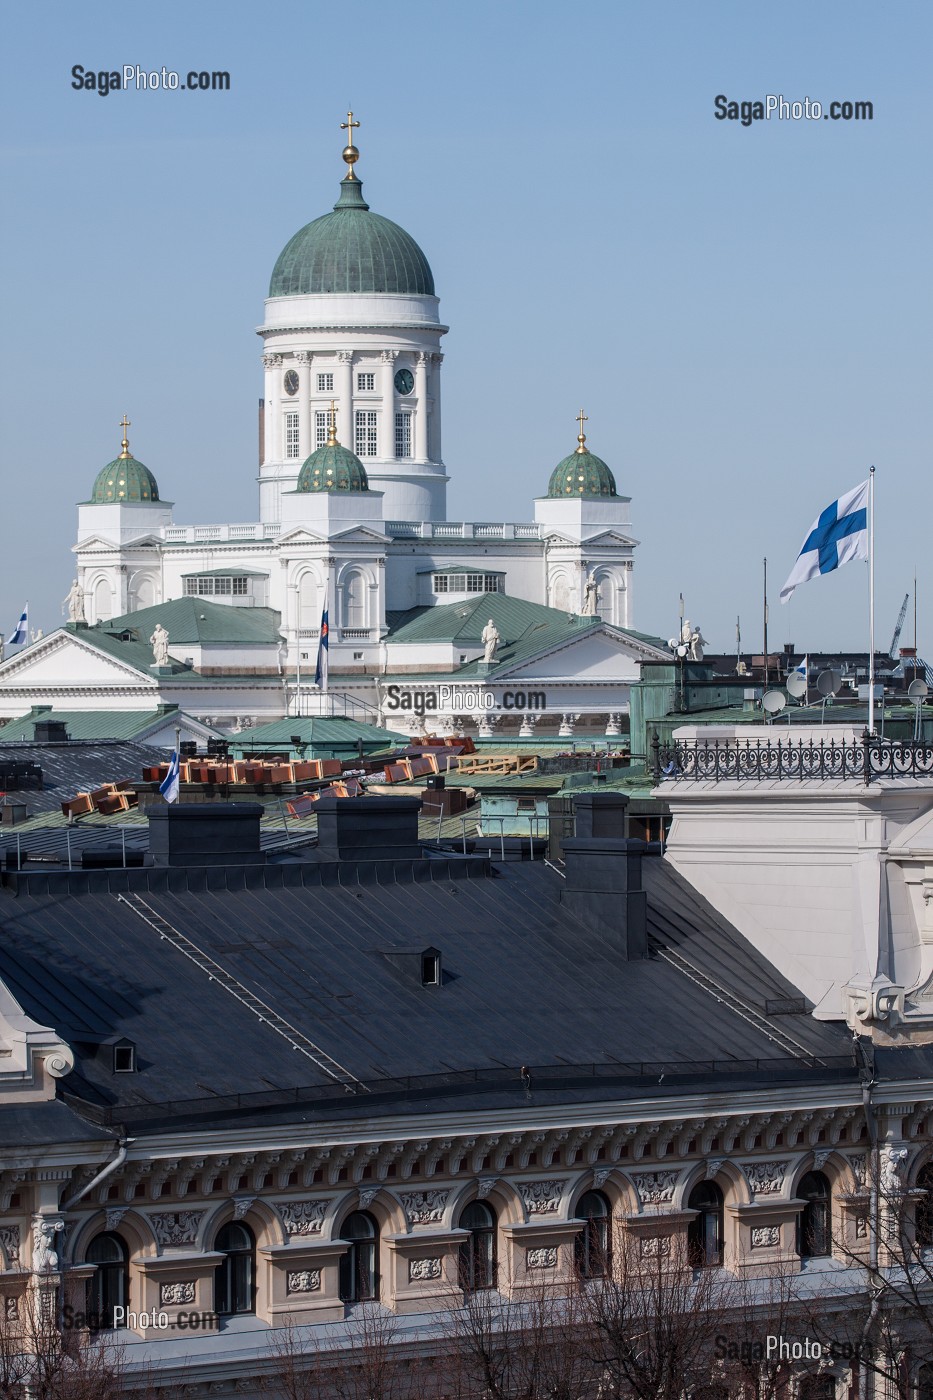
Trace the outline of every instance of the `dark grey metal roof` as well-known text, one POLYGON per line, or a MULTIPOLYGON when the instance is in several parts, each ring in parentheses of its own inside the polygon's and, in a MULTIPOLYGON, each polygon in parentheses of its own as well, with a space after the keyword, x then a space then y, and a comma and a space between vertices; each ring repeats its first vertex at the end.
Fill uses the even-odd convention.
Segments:
POLYGON ((17 1152, 33 1146, 56 1145, 74 1142, 98 1142, 113 1145, 115 1134, 78 1116, 68 1105, 60 1101, 0 1106, 0 1142, 8 1147, 15 1145, 17 1152))
POLYGON ((79 792, 93 790, 108 782, 127 780, 142 781, 142 767, 166 762, 165 750, 133 741, 117 740, 95 740, 45 743, 3 742, 0 729, 0 758, 11 761, 39 763, 43 774, 42 789, 31 786, 18 790, 8 787, 7 794, 25 802, 30 814, 58 810, 61 803, 79 792))
POLYGON ((76 1050, 79 1065, 62 1087, 127 1119, 157 1103, 196 1100, 183 1115, 248 1107, 225 1096, 256 1094, 270 1100, 347 1097, 341 1084, 157 930, 114 892, 126 888, 254 997, 375 1095, 401 1093, 438 1105, 451 1093, 516 1084, 518 1067, 533 1066, 537 1083, 574 1091, 616 1079, 740 1076, 849 1073, 853 1064, 849 1032, 807 1015, 769 1015, 768 1002, 788 1002, 800 995, 667 864, 657 857, 644 863, 652 957, 627 963, 610 954, 599 934, 577 923, 560 904, 561 877, 543 865, 511 864, 493 875, 482 861, 255 868, 230 889, 223 870, 209 882, 202 872, 113 872, 60 884, 22 881, 20 894, 0 896, 0 975, 31 1017, 55 1027, 76 1050), (428 987, 384 955, 422 940, 442 951, 443 986, 428 987), (125 1035, 137 1045, 139 1073, 117 1075, 95 1044, 106 1035, 125 1035))

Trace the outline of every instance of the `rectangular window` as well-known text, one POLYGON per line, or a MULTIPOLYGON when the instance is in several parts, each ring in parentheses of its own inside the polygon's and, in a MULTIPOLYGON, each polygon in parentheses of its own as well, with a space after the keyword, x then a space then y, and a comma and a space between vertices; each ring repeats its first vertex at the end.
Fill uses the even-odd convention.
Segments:
POLYGON ((185 593, 189 596, 227 596, 231 595, 246 596, 248 592, 248 576, 212 576, 210 577, 190 577, 185 580, 185 593))
POLYGON ((328 411, 317 411, 315 414, 315 448, 323 447, 327 441, 329 423, 330 415, 328 411))
POLYGON ((187 596, 197 596, 197 586, 198 580, 191 578, 185 579, 185 592, 187 596))
POLYGON ((357 374, 357 390, 361 392, 366 392, 373 391, 375 387, 375 374, 372 372, 363 372, 357 374))
POLYGON ((358 457, 375 457, 377 453, 377 412, 367 410, 357 410, 355 414, 355 452, 358 457))
POLYGON ((287 459, 294 459, 300 457, 299 422, 299 413, 285 413, 285 455, 287 459))
POLYGON ((449 575, 438 574, 434 576, 434 591, 437 593, 449 591, 449 575))
POLYGON ((243 596, 247 595, 248 589, 248 579, 244 576, 231 578, 233 595, 243 596))
POLYGON ((320 393, 329 392, 333 392, 334 388, 334 375, 331 371, 327 373, 317 373, 317 391, 320 393))
POLYGON ((395 414, 395 458, 409 458, 411 454, 411 411, 402 411, 395 414))
POLYGON ((466 591, 469 593, 480 593, 484 591, 483 582, 484 576, 480 574, 468 574, 466 577, 466 591))

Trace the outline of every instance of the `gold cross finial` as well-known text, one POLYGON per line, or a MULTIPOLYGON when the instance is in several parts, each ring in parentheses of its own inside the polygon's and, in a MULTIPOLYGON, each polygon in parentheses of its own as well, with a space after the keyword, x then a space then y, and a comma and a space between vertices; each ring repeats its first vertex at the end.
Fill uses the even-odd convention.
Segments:
POLYGON ((578 446, 576 450, 579 453, 583 453, 587 450, 585 446, 586 438, 583 428, 583 424, 589 419, 581 407, 576 419, 579 425, 578 442, 578 446))
POLYGON ((131 422, 124 413, 120 426, 123 431, 123 436, 121 446, 122 449, 119 455, 121 459, 129 458, 130 454, 127 436, 127 428, 131 426, 131 422))
POLYGON ((353 166, 359 158, 359 152, 354 143, 353 138, 354 129, 360 127, 360 122, 354 120, 352 110, 348 110, 346 122, 341 123, 341 130, 347 130, 347 144, 342 154, 344 160, 348 167, 346 179, 353 180, 357 179, 353 170, 353 166))
POLYGON ((336 434, 336 404, 332 399, 331 404, 329 417, 330 419, 328 431, 327 446, 334 446, 339 445, 336 434))

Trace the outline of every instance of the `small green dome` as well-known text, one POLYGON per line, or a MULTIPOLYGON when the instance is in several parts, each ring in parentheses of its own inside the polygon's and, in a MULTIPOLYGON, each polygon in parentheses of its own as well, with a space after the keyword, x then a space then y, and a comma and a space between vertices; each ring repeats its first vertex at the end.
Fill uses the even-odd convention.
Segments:
POLYGON ((116 502, 134 503, 160 500, 157 482, 147 467, 128 452, 107 464, 97 475, 91 495, 91 503, 96 504, 116 502))
POLYGON ((297 488, 298 492, 369 491, 369 486, 366 472, 360 459, 351 451, 334 441, 319 448, 306 459, 299 474, 297 488))
POLYGON ((584 447, 582 451, 576 450, 561 461, 551 474, 547 494, 548 498, 560 498, 573 495, 591 497, 616 497, 617 491, 613 473, 604 461, 584 447))
POLYGON ((340 196, 333 212, 314 220, 296 233, 279 255, 272 274, 268 296, 277 297, 327 293, 380 293, 434 295, 433 275, 423 252, 407 232, 390 220, 371 212, 363 198, 361 182, 354 176, 342 179, 340 196))

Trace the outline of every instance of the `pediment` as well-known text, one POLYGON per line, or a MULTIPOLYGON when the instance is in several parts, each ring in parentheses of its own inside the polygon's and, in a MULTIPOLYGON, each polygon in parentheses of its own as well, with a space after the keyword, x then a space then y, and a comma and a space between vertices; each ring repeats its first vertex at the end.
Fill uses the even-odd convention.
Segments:
POLYGON ((280 534, 277 539, 277 543, 280 547, 284 543, 291 544, 325 545, 328 541, 327 537, 309 530, 305 527, 301 526, 280 534))
POLYGON ((565 679, 584 683, 588 680, 630 683, 639 679, 641 662, 646 659, 662 659, 668 655, 659 649, 637 641, 617 629, 607 626, 589 627, 584 635, 560 641, 536 654, 522 659, 513 666, 504 665, 496 674, 497 681, 506 676, 518 678, 565 679))
POLYGON ((104 652, 75 634, 59 629, 0 664, 0 693, 6 687, 18 690, 24 686, 38 690, 44 687, 78 687, 93 685, 146 684, 157 690, 156 680, 130 665, 104 652))
POLYGON ((88 536, 72 547, 72 552, 78 554, 86 552, 125 552, 131 549, 145 548, 160 549, 164 543, 161 537, 149 534, 136 537, 131 540, 117 541, 98 535, 88 536))

